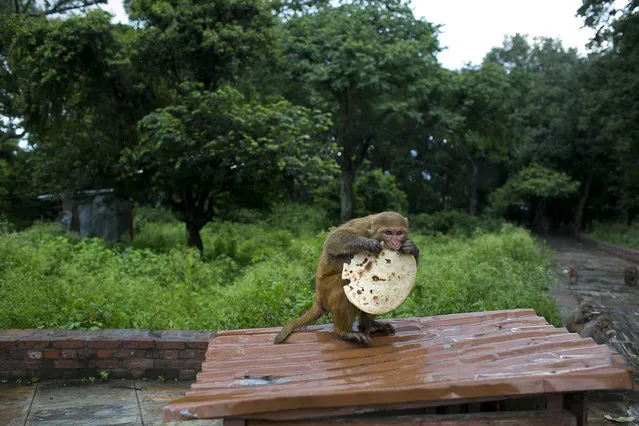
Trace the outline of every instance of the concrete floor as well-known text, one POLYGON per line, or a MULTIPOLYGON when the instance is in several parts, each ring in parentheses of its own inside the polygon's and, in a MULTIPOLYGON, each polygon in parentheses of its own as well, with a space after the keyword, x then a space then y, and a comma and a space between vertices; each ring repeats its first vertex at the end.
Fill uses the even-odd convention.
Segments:
MULTIPOLYGON (((165 382, 124 380, 116 381, 90 383, 53 381, 28 385, 0 385, 0 425, 140 425, 163 425, 162 416, 163 407, 171 400, 183 396, 190 386, 191 382, 181 382, 169 381, 165 382)), ((221 425, 221 421, 201 421, 177 422, 191 425, 221 425)))
MULTIPOLYGON (((162 409, 170 400, 183 396, 190 386, 190 382, 167 381, 163 382, 137 380, 115 381, 87 383, 54 381, 29 385, 14 385, 0 384, 0 425, 162 425, 162 409)), ((618 338, 608 343, 612 350, 624 355, 636 369, 635 377, 639 379, 639 288, 627 288, 623 282, 623 269, 628 262, 589 247, 571 239, 550 238, 546 241, 552 250, 560 283, 553 291, 563 313, 572 309, 584 300, 589 300, 599 310, 611 316, 618 338), (576 266, 579 276, 578 283, 570 286, 565 272, 572 263, 576 266)), ((631 416, 638 420, 626 424, 639 424, 639 391, 614 392, 615 391, 589 393, 588 416, 588 426, 611 424, 604 416, 619 418, 631 416)), ((188 425, 221 425, 220 421, 195 420, 181 423, 188 425)))

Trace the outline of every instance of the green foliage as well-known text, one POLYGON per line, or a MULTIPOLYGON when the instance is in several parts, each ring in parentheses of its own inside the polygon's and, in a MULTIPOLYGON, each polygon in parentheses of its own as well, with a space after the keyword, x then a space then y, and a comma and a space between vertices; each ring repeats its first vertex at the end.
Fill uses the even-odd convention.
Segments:
MULTIPOLYGON (((132 246, 107 244, 97 239, 78 239, 61 236, 58 225, 37 225, 25 231, 0 233, 0 299, 4 302, 0 314, 0 328, 80 328, 225 329, 243 327, 277 326, 308 308, 312 302, 315 268, 326 233, 314 231, 316 224, 286 230, 270 224, 288 220, 282 212, 292 212, 289 221, 315 217, 307 208, 287 206, 279 210, 280 215, 255 224, 211 223, 203 230, 202 236, 210 250, 203 259, 196 251, 174 242, 158 251, 143 247, 143 241, 156 241, 150 235, 164 228, 164 234, 178 233, 183 226, 176 223, 145 223, 132 246)), ((552 298, 545 290, 552 282, 549 252, 541 251, 529 234, 520 229, 506 227, 496 234, 475 234, 472 238, 445 236, 429 237, 417 234, 413 236, 422 249, 416 287, 408 301, 391 315, 407 316, 522 307, 532 307, 555 323, 558 317, 552 298)))
POLYGON ((630 248, 639 250, 639 221, 635 221, 634 223, 627 225, 616 222, 610 222, 602 223, 596 222, 592 223, 590 229, 586 234, 595 238, 614 244, 630 248))
POLYGON ((327 115, 291 104, 283 99, 272 99, 265 103, 246 98, 236 90, 226 86, 214 92, 199 91, 196 86, 184 85, 183 89, 187 92, 180 104, 160 109, 141 120, 139 124, 140 142, 136 148, 126 150, 123 163, 128 175, 145 183, 148 191, 152 192, 171 208, 178 219, 186 223, 189 234, 189 244, 202 249, 197 232, 222 210, 238 206, 255 206, 272 201, 292 188, 310 185, 334 169, 334 164, 328 155, 329 144, 325 133, 330 123, 327 115))
POLYGON ((558 172, 547 168, 537 164, 532 164, 521 170, 507 181, 505 185, 495 191, 491 195, 491 207, 493 212, 502 213, 509 205, 530 206, 540 199, 545 198, 566 198, 576 193, 579 188, 579 182, 574 181, 564 173, 558 172))
POLYGON ((416 243, 421 247, 420 260, 415 287, 408 299, 388 316, 415 316, 516 308, 532 308, 554 325, 561 325, 556 302, 547 291, 552 282, 550 251, 540 248, 536 241, 524 230, 510 226, 495 234, 481 234, 469 240, 446 237, 415 237, 416 243))
MULTIPOLYGON (((402 191, 397 182, 396 177, 390 174, 385 174, 381 169, 369 170, 361 171, 355 177, 353 192, 354 196, 353 217, 359 217, 390 210, 397 211, 405 214, 407 210, 407 195, 402 191)), ((333 179, 325 185, 320 187, 313 191, 314 204, 325 210, 333 223, 338 223, 340 215, 340 180, 333 179)))
POLYGON ((457 211, 447 211, 430 214, 420 214, 411 219, 410 224, 411 232, 417 232, 426 235, 451 234, 457 236, 464 236, 469 237, 477 233, 486 232, 499 232, 504 224, 502 220, 493 218, 473 216, 465 212, 457 211))

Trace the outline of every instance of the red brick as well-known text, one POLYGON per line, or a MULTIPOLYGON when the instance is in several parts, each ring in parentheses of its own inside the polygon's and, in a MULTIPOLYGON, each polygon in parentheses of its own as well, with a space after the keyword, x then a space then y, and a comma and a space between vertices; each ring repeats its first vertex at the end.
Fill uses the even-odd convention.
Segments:
POLYGON ((143 350, 129 349, 127 350, 123 349, 114 352, 114 356, 117 358, 121 359, 136 358, 145 358, 145 356, 147 352, 147 350, 143 350))
POLYGON ((103 359, 99 360, 90 360, 89 363, 89 367, 91 368, 114 369, 118 367, 118 361, 114 360, 110 360, 103 359))
POLYGON ((79 368, 83 368, 87 365, 86 364, 80 361, 76 360, 55 360, 54 363, 54 367, 56 368, 67 369, 79 368))
POLYGON ((78 359, 92 359, 96 358, 97 354, 96 355, 96 350, 90 349, 79 349, 76 351, 78 359))
POLYGON ((196 357, 196 355, 201 351, 189 350, 184 350, 179 352, 179 356, 177 356, 181 359, 192 359, 196 357))
POLYGON ((97 358, 102 359, 112 358, 114 354, 114 351, 109 349, 101 349, 97 351, 97 358))
POLYGON ((155 348, 158 349, 176 349, 178 350, 185 349, 186 345, 186 342, 182 341, 156 341, 155 348))
POLYGON ((160 357, 163 359, 173 360, 178 358, 178 351, 176 350, 167 350, 163 351, 159 351, 160 357))
POLYGON ((22 337, 29 336, 33 335, 33 330, 31 329, 3 329, 5 330, 0 330, 0 336, 13 337, 22 337))
POLYGON ((133 340, 126 340, 122 342, 122 348, 125 349, 148 349, 153 348, 153 340, 149 339, 135 339, 133 340))
POLYGON ((27 351, 27 358, 33 360, 37 360, 41 359, 43 355, 42 351, 27 351))
POLYGON ((120 347, 121 342, 118 338, 118 340, 87 340, 87 347, 90 349, 116 349, 120 347))
POLYGON ((131 372, 131 377, 136 379, 144 377, 145 373, 146 370, 142 369, 132 369, 131 372))
POLYGON ((189 369, 181 369, 183 370, 179 370, 179 374, 178 378, 181 380, 191 380, 196 378, 197 373, 195 370, 189 369))
POLYGON ((147 350, 145 354, 145 358, 151 359, 155 359, 160 358, 160 352, 162 351, 157 351, 154 349, 150 349, 152 350, 147 350))
POLYGON ((189 341, 191 342, 187 342, 187 346, 189 349, 193 349, 206 350, 208 347, 209 341, 189 341))
POLYGON ((20 360, 27 358, 27 352, 22 350, 16 350, 12 351, 9 351, 8 357, 9 359, 20 360))
POLYGON ((189 361, 180 360, 164 359, 159 359, 154 361, 154 366, 155 368, 164 369, 172 369, 180 367, 184 367, 189 368, 191 367, 187 365, 189 361))
POLYGON ((14 340, 0 340, 0 349, 13 349, 17 347, 17 342, 14 340))
POLYGON ((185 360, 187 361, 182 361, 181 365, 186 368, 191 369, 195 369, 199 371, 202 369, 202 361, 198 360, 185 360))
POLYGON ((85 348, 86 342, 83 340, 64 339, 66 340, 52 340, 51 344, 52 342, 53 347, 58 348, 68 349, 75 348, 79 349, 81 348, 85 348))
POLYGON ((72 359, 77 358, 78 355, 77 350, 73 349, 64 349, 62 350, 61 351, 61 358, 66 359, 72 359))
POLYGON ((27 340, 23 341, 18 341, 17 343, 17 347, 21 349, 44 349, 50 346, 50 342, 49 341, 37 340, 27 340))
POLYGON ((125 361, 126 368, 133 369, 144 369, 153 368, 154 362, 153 360, 149 359, 132 359, 125 361))
POLYGON ((46 350, 42 352, 42 354, 43 358, 48 359, 56 359, 60 358, 60 355, 61 351, 59 350, 46 350))

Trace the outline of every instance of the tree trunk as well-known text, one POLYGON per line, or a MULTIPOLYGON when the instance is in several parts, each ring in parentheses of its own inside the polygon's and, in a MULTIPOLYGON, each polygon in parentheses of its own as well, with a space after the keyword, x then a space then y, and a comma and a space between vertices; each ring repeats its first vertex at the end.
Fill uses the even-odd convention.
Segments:
POLYGON ((340 215, 341 223, 344 223, 352 218, 353 208, 353 186, 355 174, 355 170, 349 167, 342 167, 341 174, 340 202, 341 204, 340 215))
POLYGON ((582 193, 580 197, 579 202, 575 216, 574 231, 575 235, 579 236, 582 230, 583 212, 589 193, 592 181, 592 175, 589 175, 584 185, 582 193))
POLYGON ((477 191, 478 171, 479 167, 477 163, 474 159, 471 159, 472 169, 470 190, 469 199, 470 197, 469 210, 469 214, 474 217, 477 213, 477 191))
POLYGON ((203 252, 203 243, 200 235, 200 231, 202 227, 189 222, 186 222, 187 243, 188 247, 193 247, 198 249, 202 255, 203 252))

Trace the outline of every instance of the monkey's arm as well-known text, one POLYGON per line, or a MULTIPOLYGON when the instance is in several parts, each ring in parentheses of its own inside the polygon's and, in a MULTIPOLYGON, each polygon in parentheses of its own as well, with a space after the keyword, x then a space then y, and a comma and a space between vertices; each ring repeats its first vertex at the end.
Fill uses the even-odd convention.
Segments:
POLYGON ((347 227, 341 227, 331 233, 327 238, 324 245, 324 248, 327 253, 333 256, 350 255, 366 250, 378 254, 381 250, 381 244, 377 240, 368 238, 360 235, 357 229, 351 229, 347 227))
POLYGON ((417 264, 419 264, 419 249, 414 243, 412 240, 407 239, 402 243, 402 247, 400 249, 401 252, 413 255, 415 259, 417 264))

